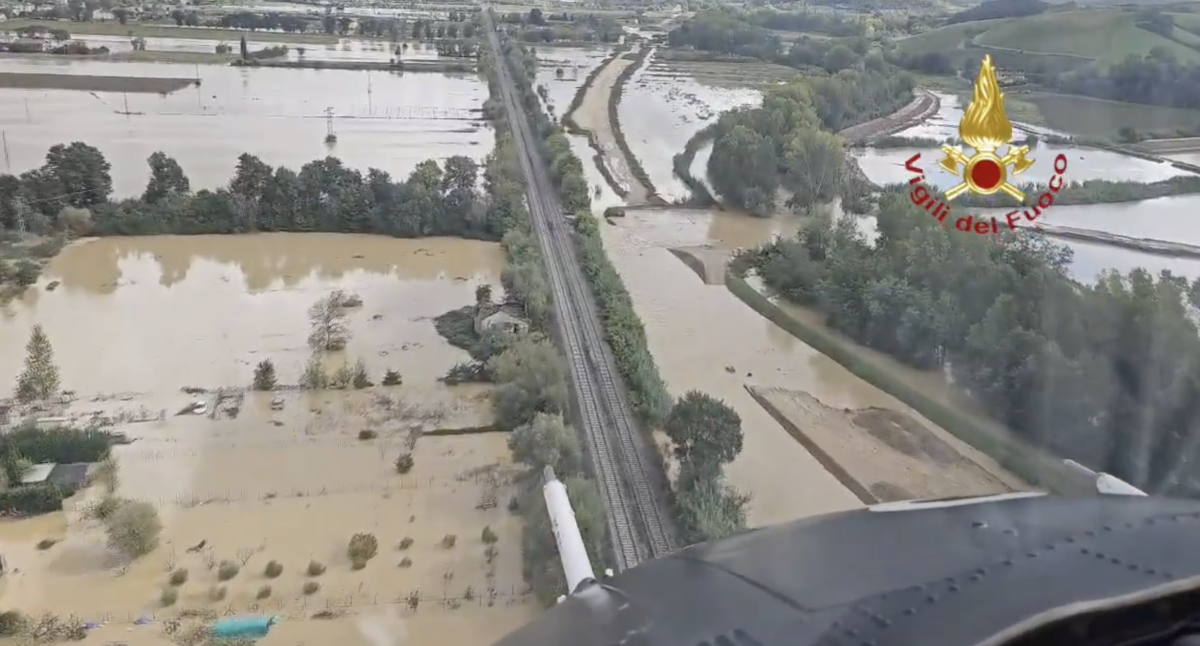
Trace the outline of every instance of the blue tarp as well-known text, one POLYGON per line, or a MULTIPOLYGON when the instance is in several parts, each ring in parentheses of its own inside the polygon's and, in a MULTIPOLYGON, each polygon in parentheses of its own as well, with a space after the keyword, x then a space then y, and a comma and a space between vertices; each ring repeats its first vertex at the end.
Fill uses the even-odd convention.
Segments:
POLYGON ((213 628, 213 636, 218 639, 258 638, 266 636, 271 628, 278 620, 277 616, 264 617, 260 616, 245 616, 225 619, 218 621, 213 628))

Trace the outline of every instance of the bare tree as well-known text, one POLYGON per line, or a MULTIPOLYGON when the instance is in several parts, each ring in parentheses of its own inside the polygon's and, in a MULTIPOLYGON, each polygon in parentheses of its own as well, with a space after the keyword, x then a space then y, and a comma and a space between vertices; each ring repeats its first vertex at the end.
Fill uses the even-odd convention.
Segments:
POLYGON ((346 321, 345 293, 336 291, 319 300, 310 307, 308 313, 311 329, 308 339, 308 343, 311 349, 318 352, 343 350, 349 340, 349 333, 346 321))

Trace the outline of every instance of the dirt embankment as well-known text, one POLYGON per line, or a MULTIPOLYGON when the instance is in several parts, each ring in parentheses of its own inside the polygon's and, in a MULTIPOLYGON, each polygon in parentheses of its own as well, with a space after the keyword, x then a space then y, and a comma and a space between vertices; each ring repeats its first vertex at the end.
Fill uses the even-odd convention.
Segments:
POLYGON ((624 73, 634 67, 641 59, 638 52, 627 52, 607 61, 590 83, 584 86, 582 98, 577 107, 566 115, 567 120, 586 133, 593 148, 597 151, 599 164, 603 174, 612 186, 613 190, 626 199, 629 204, 643 204, 650 200, 652 190, 637 179, 629 160, 624 153, 610 115, 609 106, 613 99, 614 92, 624 73))
POLYGON ((1023 484, 976 450, 940 429, 924 424, 903 412, 886 408, 838 409, 828 407, 806 392, 779 388, 746 387, 751 395, 838 480, 865 503, 1003 493, 1026 488, 1023 484))
POLYGON ((0 72, 0 88, 70 90, 98 92, 131 93, 152 93, 167 94, 195 84, 197 79, 181 78, 134 77, 111 76, 0 72))
POLYGON ((899 110, 889 115, 844 129, 837 134, 850 143, 863 143, 870 139, 895 133, 917 124, 935 114, 940 108, 940 101, 937 96, 926 90, 918 88, 912 101, 899 110))

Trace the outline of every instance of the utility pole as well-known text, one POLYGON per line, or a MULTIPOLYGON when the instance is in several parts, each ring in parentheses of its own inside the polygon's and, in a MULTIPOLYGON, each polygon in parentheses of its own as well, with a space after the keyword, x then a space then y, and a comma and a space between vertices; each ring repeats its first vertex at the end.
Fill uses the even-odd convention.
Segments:
POLYGON ((0 137, 3 141, 3 150, 6 167, 6 170, 11 174, 11 163, 7 139, 6 131, 0 133, 0 137))
POLYGON ((367 87, 368 101, 368 115, 373 117, 372 88, 370 70, 367 73, 368 89, 367 87))
POLYGON ((325 144, 333 144, 337 142, 337 136, 334 130, 333 120, 334 118, 334 110, 332 106, 326 108, 325 112, 327 125, 327 134, 325 138, 325 144))

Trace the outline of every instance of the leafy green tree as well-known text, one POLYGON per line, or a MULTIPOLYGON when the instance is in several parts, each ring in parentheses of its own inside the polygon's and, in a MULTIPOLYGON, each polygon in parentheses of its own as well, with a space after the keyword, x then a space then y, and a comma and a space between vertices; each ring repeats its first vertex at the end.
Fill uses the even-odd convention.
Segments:
POLYGON ((695 462, 714 465, 727 464, 737 457, 743 447, 743 436, 740 416, 722 401, 693 389, 677 401, 664 423, 664 430, 674 443, 676 457, 683 462, 695 462))
POLYGON ((23 371, 18 377, 16 388, 16 397, 23 402, 28 402, 47 399, 57 394, 60 387, 59 371, 54 362, 52 346, 41 325, 34 324, 26 348, 27 353, 23 371))
POLYGON ((273 391, 277 384, 276 370, 273 362, 269 359, 264 359, 257 364, 254 371, 253 384, 252 386, 254 390, 265 391, 273 391))
POLYGON ((44 211, 48 215, 56 214, 64 206, 89 207, 106 202, 112 191, 111 166, 98 149, 81 142, 74 142, 68 145, 55 145, 49 149, 43 169, 61 201, 44 211))
POLYGON ((546 466, 551 466, 559 478, 563 479, 581 473, 582 459, 578 439, 574 430, 565 424, 560 414, 537 413, 532 421, 516 428, 509 434, 508 445, 513 455, 514 459, 525 464, 536 472, 546 466))
POLYGON ((566 370, 565 362, 559 353, 545 340, 525 337, 515 341, 504 352, 488 361, 488 369, 498 385, 493 394, 497 417, 497 424, 503 429, 513 429, 533 421, 538 413, 560 413, 565 410, 567 397, 566 370))
POLYGON ((148 160, 151 176, 142 199, 149 204, 156 204, 169 194, 187 195, 190 191, 190 182, 177 161, 161 152, 156 152, 151 154, 148 160))

